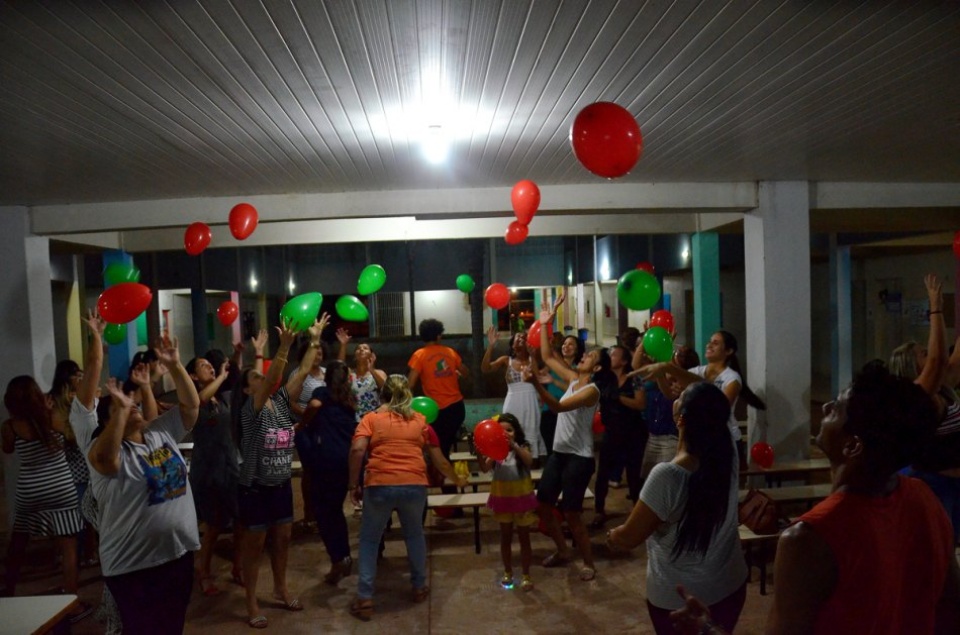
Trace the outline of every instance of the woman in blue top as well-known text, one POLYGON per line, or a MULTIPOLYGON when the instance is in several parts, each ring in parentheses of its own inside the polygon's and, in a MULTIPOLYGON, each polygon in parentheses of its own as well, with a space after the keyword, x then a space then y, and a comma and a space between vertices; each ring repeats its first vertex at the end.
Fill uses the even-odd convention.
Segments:
POLYGON ((305 409, 302 428, 296 434, 295 441, 300 458, 311 477, 311 493, 320 535, 331 561, 331 567, 324 579, 328 584, 335 585, 351 571, 353 561, 350 555, 349 537, 343 506, 347 491, 349 472, 348 460, 353 436, 357 425, 354 398, 351 391, 350 369, 343 361, 335 360, 326 368, 326 385, 315 389, 305 409))

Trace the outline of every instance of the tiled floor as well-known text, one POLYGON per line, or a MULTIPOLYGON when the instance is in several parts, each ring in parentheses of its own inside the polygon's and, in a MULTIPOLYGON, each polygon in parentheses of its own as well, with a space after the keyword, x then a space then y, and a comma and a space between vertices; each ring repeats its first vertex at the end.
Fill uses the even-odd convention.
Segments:
MULTIPOLYGON (((410 601, 406 559, 400 529, 397 525, 388 536, 386 558, 379 571, 374 620, 365 624, 348 615, 347 607, 354 594, 357 579, 355 573, 333 588, 322 583, 322 575, 328 568, 325 551, 317 535, 298 533, 293 542, 288 575, 289 588, 298 594, 307 609, 297 614, 270 607, 271 576, 265 556, 260 576, 261 606, 270 623, 269 631, 288 633, 478 633, 652 633, 644 602, 646 556, 642 547, 629 556, 611 556, 604 547, 602 530, 592 536, 598 571, 597 580, 587 583, 579 581, 576 568, 546 569, 536 564, 550 553, 552 543, 542 535, 534 535, 535 564, 532 573, 536 588, 530 593, 499 588, 500 568, 498 527, 487 514, 481 520, 482 553, 474 554, 472 518, 445 520, 429 514, 427 527, 431 596, 427 602, 415 605, 410 601)), ((224 593, 212 598, 195 593, 189 609, 186 632, 208 635, 251 632, 246 626, 243 589, 230 581, 231 540, 228 535, 219 541, 215 563, 218 584, 224 593)), ((29 563, 18 595, 43 593, 60 584, 50 543, 41 542, 31 546, 29 563)), ((760 633, 773 596, 760 596, 755 568, 738 633, 760 633)), ((96 604, 102 587, 98 568, 83 569, 81 599, 96 604)), ((611 490, 607 509, 619 515, 607 524, 609 528, 621 523, 628 509, 624 489, 611 490)), ((103 628, 91 617, 72 628, 75 634, 101 633, 103 628)), ((355 541, 359 520, 351 516, 348 523, 355 541)), ((515 547, 515 561, 519 570, 519 547, 515 547)), ((585 511, 589 521, 593 511, 585 511)))

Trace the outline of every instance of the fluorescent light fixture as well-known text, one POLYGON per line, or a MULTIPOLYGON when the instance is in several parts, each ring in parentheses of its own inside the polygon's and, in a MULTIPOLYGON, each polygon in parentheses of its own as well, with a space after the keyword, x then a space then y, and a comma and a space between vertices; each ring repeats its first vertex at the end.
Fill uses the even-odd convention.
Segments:
POLYGON ((251 289, 255 291, 257 288, 258 284, 258 280, 255 275, 256 274, 251 274, 250 279, 250 285, 251 289))
POLYGON ((422 151, 425 159, 431 164, 438 165, 446 161, 449 151, 449 143, 444 135, 442 126, 438 125, 430 125, 427 129, 422 141, 422 151))
POLYGON ((291 294, 294 293, 295 289, 296 289, 296 285, 292 277, 289 281, 288 286, 289 291, 291 294))
POLYGON ((600 269, 600 278, 603 282, 611 279, 611 275, 609 262, 605 257, 601 264, 600 269))

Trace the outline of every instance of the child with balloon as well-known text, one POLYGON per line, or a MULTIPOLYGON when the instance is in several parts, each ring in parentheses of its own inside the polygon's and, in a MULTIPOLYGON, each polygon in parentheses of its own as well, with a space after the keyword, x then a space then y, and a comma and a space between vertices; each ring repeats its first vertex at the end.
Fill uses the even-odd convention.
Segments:
POLYGON ((531 591, 534 587, 530 574, 532 552, 529 529, 537 523, 536 509, 538 504, 535 495, 530 469, 533 463, 533 458, 522 427, 516 416, 505 412, 496 418, 508 441, 509 447, 506 456, 498 460, 480 453, 478 459, 480 470, 486 472, 493 470, 493 478, 487 506, 493 510, 494 517, 500 525, 501 531, 500 547, 504 570, 500 585, 507 589, 514 587, 512 563, 512 537, 515 524, 520 544, 522 576, 520 588, 525 591, 531 591))

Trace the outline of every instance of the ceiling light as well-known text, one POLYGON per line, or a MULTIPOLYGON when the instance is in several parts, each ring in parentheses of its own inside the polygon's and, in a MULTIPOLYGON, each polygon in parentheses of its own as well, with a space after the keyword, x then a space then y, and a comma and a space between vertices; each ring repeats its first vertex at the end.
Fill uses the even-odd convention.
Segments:
POLYGON ((291 278, 288 284, 288 289, 291 294, 295 292, 296 287, 295 283, 292 278, 291 278))
POLYGON ((685 246, 682 251, 681 254, 682 259, 685 261, 689 258, 690 255, 689 248, 685 246))
POLYGON ((430 163, 436 165, 440 164, 446 161, 449 151, 449 144, 443 133, 442 125, 430 125, 427 130, 422 142, 422 151, 425 159, 430 163))
POLYGON ((255 291, 257 287, 258 283, 258 281, 255 275, 256 274, 251 274, 250 279, 250 285, 251 289, 255 291))

